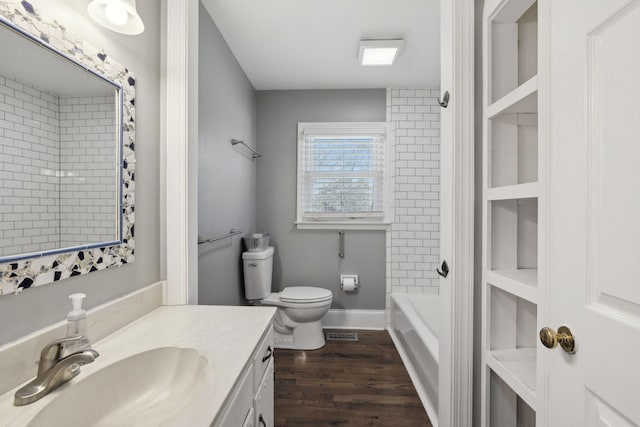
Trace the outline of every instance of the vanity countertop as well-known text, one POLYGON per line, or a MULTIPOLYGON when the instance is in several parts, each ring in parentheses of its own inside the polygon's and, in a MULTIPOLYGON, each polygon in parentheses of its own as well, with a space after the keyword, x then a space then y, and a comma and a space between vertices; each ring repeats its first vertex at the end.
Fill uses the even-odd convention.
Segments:
MULTIPOLYGON (((222 407, 233 388, 235 383, 249 362, 254 350, 270 323, 277 309, 269 307, 204 306, 162 306, 94 344, 93 348, 100 353, 100 357, 92 364, 82 366, 80 375, 43 398, 29 405, 19 407, 13 406, 13 396, 19 386, 0 397, 0 426, 25 426, 48 403, 68 387, 106 366, 126 357, 151 349, 167 346, 194 348, 207 359, 204 384, 197 394, 169 425, 209 426, 222 407)), ((34 377, 37 370, 34 365, 34 377)))

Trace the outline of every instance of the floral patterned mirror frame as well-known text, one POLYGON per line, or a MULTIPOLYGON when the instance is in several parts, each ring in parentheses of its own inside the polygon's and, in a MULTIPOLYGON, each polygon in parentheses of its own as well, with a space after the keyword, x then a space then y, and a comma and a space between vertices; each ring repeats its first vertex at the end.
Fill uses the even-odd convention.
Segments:
POLYGON ((54 254, 32 257, 0 264, 0 295, 18 293, 25 289, 58 281, 67 278, 133 262, 134 258, 134 246, 135 155, 134 151, 135 135, 135 77, 130 71, 107 56, 105 52, 92 46, 68 33, 65 28, 56 21, 50 22, 40 16, 33 6, 25 0, 19 3, 0 1, 0 24, 27 35, 44 46, 72 60, 95 73, 103 76, 121 87, 122 115, 121 188, 121 243, 113 246, 97 247, 78 250, 61 250, 54 254))

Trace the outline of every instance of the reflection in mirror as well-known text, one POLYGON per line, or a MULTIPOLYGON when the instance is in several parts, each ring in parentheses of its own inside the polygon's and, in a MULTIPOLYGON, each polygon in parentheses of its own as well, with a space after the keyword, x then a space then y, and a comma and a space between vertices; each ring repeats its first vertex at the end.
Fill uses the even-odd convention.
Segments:
POLYGON ((8 27, 0 24, 0 50, 2 57, 0 64, 0 182, 1 193, 0 262, 30 254, 80 246, 103 246, 120 241, 119 222, 119 158, 120 148, 119 115, 120 89, 115 84, 81 67, 77 63, 50 50, 8 27))
POLYGON ((109 268, 131 263, 135 261, 135 91, 136 79, 132 72, 99 49, 76 37, 60 24, 42 17, 28 1, 0 0, 0 295, 19 293, 26 289, 109 268))

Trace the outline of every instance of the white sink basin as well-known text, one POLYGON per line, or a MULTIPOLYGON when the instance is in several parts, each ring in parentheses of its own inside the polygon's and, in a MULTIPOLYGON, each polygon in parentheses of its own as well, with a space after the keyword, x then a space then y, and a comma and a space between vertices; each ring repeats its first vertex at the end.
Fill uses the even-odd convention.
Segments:
MULTIPOLYGON (((34 427, 41 426, 159 426, 183 409, 204 382, 204 369, 208 361, 194 349, 171 347, 162 347, 134 355, 107 366, 82 379, 83 373, 70 383, 60 388, 56 397, 34 417, 29 425, 34 427)), ((100 363, 99 357, 94 363, 100 363)))

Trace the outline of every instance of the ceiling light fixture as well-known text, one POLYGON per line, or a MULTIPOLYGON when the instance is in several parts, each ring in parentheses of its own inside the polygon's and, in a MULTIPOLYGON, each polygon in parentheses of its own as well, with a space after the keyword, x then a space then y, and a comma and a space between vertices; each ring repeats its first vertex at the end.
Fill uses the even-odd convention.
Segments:
POLYGON ((99 24, 115 32, 128 35, 136 35, 142 33, 144 29, 144 25, 136 9, 136 4, 135 0, 93 0, 88 7, 88 13, 99 24))
POLYGON ((361 65, 366 66, 386 66, 394 64, 404 43, 403 39, 394 39, 390 40, 361 40, 359 48, 359 60, 361 65))

